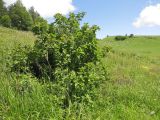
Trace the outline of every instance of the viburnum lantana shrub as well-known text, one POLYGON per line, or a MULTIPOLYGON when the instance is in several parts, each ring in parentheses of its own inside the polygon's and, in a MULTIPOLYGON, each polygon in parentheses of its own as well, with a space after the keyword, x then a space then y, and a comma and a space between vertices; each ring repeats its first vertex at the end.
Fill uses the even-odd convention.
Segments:
POLYGON ((37 29, 38 32, 34 31, 38 35, 38 39, 35 43, 34 47, 28 52, 26 57, 25 62, 29 71, 38 78, 52 81, 56 85, 60 95, 58 95, 64 103, 62 104, 66 107, 68 107, 70 102, 72 103, 74 102, 91 101, 94 95, 94 89, 98 87, 102 81, 106 79, 106 73, 105 68, 100 65, 100 58, 98 52, 97 42, 96 35, 96 31, 99 30, 99 27, 95 25, 94 26, 90 26, 86 23, 81 26, 80 22, 84 16, 84 13, 77 13, 79 14, 70 13, 68 17, 66 17, 60 14, 55 14, 55 21, 51 24, 50 24, 48 29, 44 32, 40 32, 41 29, 37 29))

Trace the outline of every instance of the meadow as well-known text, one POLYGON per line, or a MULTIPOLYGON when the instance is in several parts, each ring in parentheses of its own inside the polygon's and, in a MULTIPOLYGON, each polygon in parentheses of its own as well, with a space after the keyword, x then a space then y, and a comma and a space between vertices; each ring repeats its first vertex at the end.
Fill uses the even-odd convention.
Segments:
POLYGON ((160 53, 159 55, 160 47, 160 37, 156 36, 137 36, 133 38, 129 38, 124 41, 115 41, 113 37, 107 38, 99 42, 100 46, 108 45, 112 47, 112 50, 104 60, 108 67, 110 72, 111 78, 106 84, 102 90, 104 93, 102 97, 104 105, 108 105, 104 109, 102 113, 104 113, 105 118, 114 119, 126 119, 130 120, 143 119, 141 120, 150 119, 159 119, 160 115, 160 105, 159 101, 160 95, 159 91, 160 81, 160 53), (104 102, 105 98, 106 102, 104 102))
MULTIPOLYGON (((102 60, 104 64, 105 64, 109 74, 109 80, 105 81, 97 92, 99 97, 93 102, 92 106, 88 106, 82 103, 79 110, 80 115, 77 117, 76 109, 71 106, 68 108, 65 119, 72 120, 82 120, 124 120, 160 120, 160 101, 159 103, 160 95, 160 53, 159 55, 160 47, 160 36, 135 36, 135 37, 127 39, 123 41, 115 41, 113 37, 109 37, 98 41, 98 44, 101 49, 104 46, 109 46, 112 48, 110 52, 106 54, 102 60)), ((52 83, 40 83, 37 79, 30 75, 17 76, 13 73, 8 72, 7 64, 9 64, 9 54, 11 50, 16 48, 18 44, 28 45, 33 46, 34 42, 37 38, 30 32, 23 32, 1 27, 0 28, 0 120, 27 120, 25 119, 34 120, 38 119, 47 120, 59 120, 63 119, 64 112, 57 103, 53 94, 54 91, 52 83)))

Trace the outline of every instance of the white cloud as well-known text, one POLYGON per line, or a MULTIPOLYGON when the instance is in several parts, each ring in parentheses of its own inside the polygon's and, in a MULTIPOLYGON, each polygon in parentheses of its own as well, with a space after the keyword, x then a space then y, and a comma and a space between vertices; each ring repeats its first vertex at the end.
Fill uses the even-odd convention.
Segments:
MULTIPOLYGON (((39 12, 41 16, 42 16, 46 18, 47 18, 51 17, 57 13, 60 13, 64 15, 69 14, 67 13, 72 12, 76 9, 75 8, 72 3, 72 0, 22 0, 22 2, 26 8, 31 8, 29 7, 34 6, 35 10, 39 12)), ((4 2, 5 2, 7 6, 15 2, 17 0, 4 0, 4 2)))
POLYGON ((136 20, 137 21, 133 22, 133 26, 137 27, 136 28, 144 27, 148 26, 146 27, 160 26, 160 4, 155 4, 157 5, 152 5, 148 6, 142 10, 139 16, 136 20))

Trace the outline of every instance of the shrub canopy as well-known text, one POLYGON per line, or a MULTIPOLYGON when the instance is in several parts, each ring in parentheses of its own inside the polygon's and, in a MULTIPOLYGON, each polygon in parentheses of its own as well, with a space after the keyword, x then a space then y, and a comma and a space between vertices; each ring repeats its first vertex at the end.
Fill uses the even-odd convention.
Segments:
POLYGON ((94 89, 98 87, 102 81, 106 78, 105 75, 106 75, 105 68, 100 64, 100 58, 98 52, 97 42, 96 35, 96 31, 100 28, 96 25, 90 26, 86 23, 81 26, 80 23, 85 14, 83 13, 79 13, 77 14, 71 13, 68 18, 60 14, 55 14, 55 20, 52 24, 48 25, 49 27, 45 29, 41 29, 41 26, 34 29, 35 34, 37 34, 39 39, 35 43, 34 47, 30 48, 26 47, 17 49, 15 53, 13 53, 14 57, 13 58, 13 65, 12 67, 13 71, 17 70, 24 73, 29 71, 40 80, 45 79, 53 82, 57 86, 56 89, 59 93, 55 94, 59 97, 58 98, 62 99, 64 107, 68 107, 70 102, 75 102, 90 101, 91 98, 95 98, 94 95, 94 89))

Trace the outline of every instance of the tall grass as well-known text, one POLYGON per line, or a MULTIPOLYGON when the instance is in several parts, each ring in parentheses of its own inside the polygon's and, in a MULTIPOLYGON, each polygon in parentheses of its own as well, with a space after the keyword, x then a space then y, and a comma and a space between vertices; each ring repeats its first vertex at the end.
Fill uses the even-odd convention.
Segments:
POLYGON ((159 100, 160 94, 159 90, 160 86, 160 68, 159 70, 160 65, 159 61, 160 59, 158 51, 160 50, 160 37, 153 37, 152 39, 148 39, 145 37, 137 37, 135 38, 131 38, 124 41, 118 42, 111 38, 109 38, 99 41, 100 47, 106 44, 113 47, 113 52, 108 54, 108 58, 104 58, 104 61, 107 65, 109 69, 111 77, 110 81, 105 84, 102 88, 101 94, 103 93, 101 98, 102 100, 102 106, 105 106, 100 113, 102 113, 101 118, 116 119, 125 119, 134 120, 141 119, 139 120, 152 119, 160 119, 160 105, 159 100))
POLYGON ((147 37, 137 37, 128 39, 124 41, 114 41, 114 38, 110 37, 103 40, 99 41, 99 46, 101 47, 105 45, 108 45, 112 47, 112 51, 102 60, 106 65, 110 75, 110 80, 105 82, 97 92, 99 98, 94 102, 92 106, 87 106, 82 103, 78 112, 81 114, 77 115, 76 105, 71 106, 65 111, 60 107, 56 98, 53 94, 55 91, 53 88, 53 84, 49 82, 43 84, 31 75, 16 75, 13 73, 8 72, 8 68, 6 67, 8 55, 8 52, 15 47, 19 43, 27 45, 33 45, 36 38, 32 33, 26 32, 22 32, 8 29, 4 28, 0 28, 0 95, 0 120, 24 120, 28 119, 33 120, 39 119, 46 120, 62 120, 65 113, 65 119, 70 120, 111 120, 115 120, 119 119, 126 120, 160 120, 160 101, 159 103, 160 95, 160 53, 159 55, 160 47, 160 37, 154 37, 151 39, 147 37))

